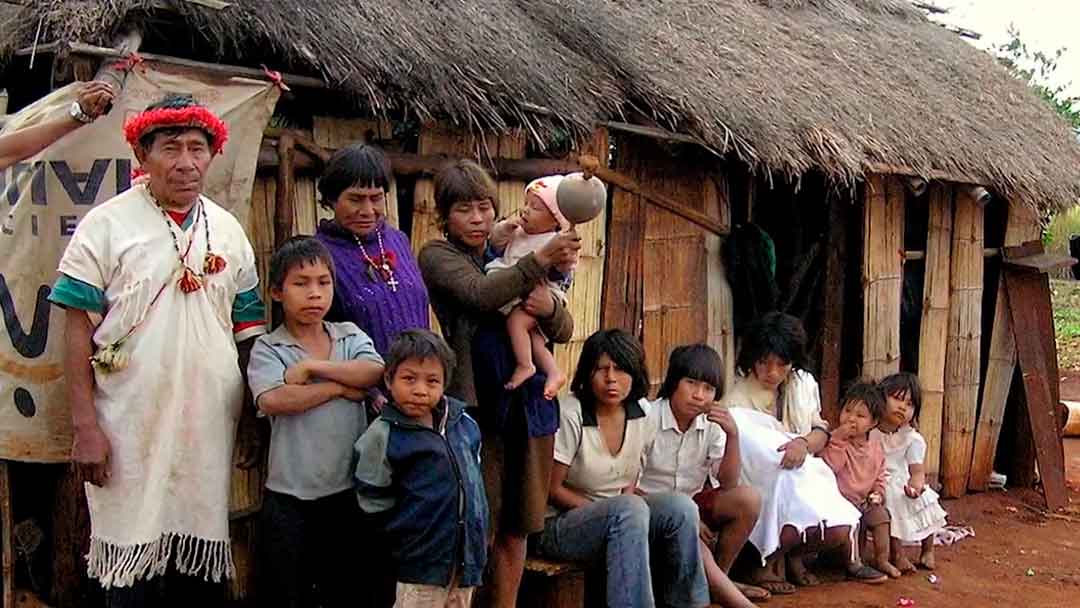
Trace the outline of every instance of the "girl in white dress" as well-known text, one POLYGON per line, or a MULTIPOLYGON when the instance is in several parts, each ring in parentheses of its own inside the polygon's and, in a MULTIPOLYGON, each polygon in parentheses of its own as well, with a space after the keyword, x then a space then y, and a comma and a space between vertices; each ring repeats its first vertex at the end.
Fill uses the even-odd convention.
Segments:
POLYGON ((935 568, 934 535, 946 526, 946 513, 939 504, 938 494, 926 484, 926 477, 923 463, 928 445, 916 428, 921 402, 921 391, 917 376, 906 371, 886 377, 878 385, 887 397, 886 415, 882 418, 876 431, 885 448, 888 477, 885 494, 885 505, 891 515, 891 562, 903 572, 913 572, 916 568, 904 554, 904 544, 922 544, 918 566, 931 570, 935 568))

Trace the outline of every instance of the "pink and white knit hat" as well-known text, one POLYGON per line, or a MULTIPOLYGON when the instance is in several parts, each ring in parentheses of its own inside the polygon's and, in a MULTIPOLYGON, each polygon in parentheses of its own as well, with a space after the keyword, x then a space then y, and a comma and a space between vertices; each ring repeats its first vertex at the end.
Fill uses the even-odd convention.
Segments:
POLYGON ((558 224, 563 231, 569 230, 572 226, 559 208, 557 197, 558 188, 564 177, 561 175, 552 175, 539 178, 534 180, 527 185, 525 191, 527 197, 531 192, 537 195, 552 214, 558 224))

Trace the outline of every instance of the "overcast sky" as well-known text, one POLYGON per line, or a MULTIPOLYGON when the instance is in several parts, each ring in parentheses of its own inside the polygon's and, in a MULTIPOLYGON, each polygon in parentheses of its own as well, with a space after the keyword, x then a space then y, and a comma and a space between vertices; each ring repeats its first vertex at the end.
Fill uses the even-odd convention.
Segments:
POLYGON ((1080 0, 937 0, 936 5, 951 8, 950 13, 937 19, 982 33, 982 39, 973 43, 982 48, 1007 42, 1007 31, 1011 22, 1020 30, 1022 40, 1033 50, 1040 50, 1049 54, 1063 47, 1068 48, 1060 61, 1056 76, 1057 84, 1071 83, 1068 93, 1080 97, 1080 0))

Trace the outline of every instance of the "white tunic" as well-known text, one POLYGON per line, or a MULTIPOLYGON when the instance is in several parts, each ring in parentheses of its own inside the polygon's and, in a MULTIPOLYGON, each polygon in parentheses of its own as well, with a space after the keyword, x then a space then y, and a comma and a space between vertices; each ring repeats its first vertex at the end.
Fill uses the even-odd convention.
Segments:
POLYGON ((749 540, 758 550, 762 558, 767 558, 779 548, 780 532, 786 526, 791 526, 801 534, 813 527, 856 526, 861 516, 859 510, 841 495, 833 472, 824 461, 815 456, 808 456, 802 467, 795 469, 783 469, 780 465, 783 454, 777 449, 796 435, 784 432, 775 417, 751 408, 731 408, 731 413, 739 428, 741 464, 741 482, 754 487, 762 497, 762 508, 749 540))
POLYGON ((889 435, 875 429, 871 433, 880 439, 885 449, 888 476, 885 491, 885 505, 891 515, 890 536, 909 543, 920 542, 946 526, 946 513, 940 505, 938 494, 927 485, 921 495, 914 499, 908 497, 903 490, 910 480, 910 465, 923 463, 927 449, 926 440, 908 424, 889 435))
MULTIPOLYGON (((135 581, 162 574, 171 560, 181 572, 216 581, 232 575, 233 565, 229 544, 228 508, 234 432, 242 401, 243 387, 233 335, 232 306, 236 294, 257 287, 254 253, 239 223, 230 213, 203 197, 213 251, 227 260, 226 269, 206 278, 202 289, 185 295, 176 285, 179 261, 164 217, 142 185, 137 185, 91 210, 80 223, 59 265, 60 272, 104 291, 106 310, 92 337, 97 349, 121 339, 133 325, 140 324, 120 349, 130 357, 126 368, 108 373, 96 371, 94 399, 100 423, 111 445, 111 478, 104 487, 86 486, 92 526, 88 573, 105 587, 132 585, 135 581), (164 284, 156 306, 150 303, 164 284)), ((172 227, 182 252, 193 239, 188 264, 200 270, 207 247, 203 221, 196 221, 184 232, 172 227)))

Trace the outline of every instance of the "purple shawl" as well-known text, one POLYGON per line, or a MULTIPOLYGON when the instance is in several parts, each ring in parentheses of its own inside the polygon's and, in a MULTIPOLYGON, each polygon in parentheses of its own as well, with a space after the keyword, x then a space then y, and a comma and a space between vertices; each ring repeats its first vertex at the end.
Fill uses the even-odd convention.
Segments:
POLYGON ((403 330, 418 328, 429 329, 428 295, 408 239, 402 232, 381 221, 375 231, 360 240, 371 258, 377 258, 380 254, 375 232, 381 230, 384 250, 393 252, 397 259, 393 277, 399 282, 395 293, 381 277, 372 278, 369 267, 352 233, 331 220, 322 220, 315 235, 329 250, 335 265, 335 290, 333 302, 327 320, 335 322, 353 322, 372 339, 378 352, 384 356, 392 340, 403 330))

